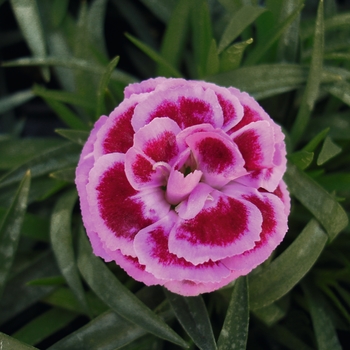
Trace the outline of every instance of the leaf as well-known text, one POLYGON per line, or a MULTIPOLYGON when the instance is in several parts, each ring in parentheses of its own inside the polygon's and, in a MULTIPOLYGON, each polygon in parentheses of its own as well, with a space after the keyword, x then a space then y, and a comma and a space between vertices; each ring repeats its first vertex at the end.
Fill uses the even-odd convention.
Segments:
POLYGON ((49 285, 47 286, 60 285, 64 285, 66 282, 63 276, 59 275, 57 276, 56 276, 41 278, 33 280, 27 283, 28 286, 44 286, 49 285))
POLYGON ((296 145, 301 138, 308 124, 313 107, 318 95, 319 88, 321 81, 321 75, 319 74, 323 69, 324 34, 324 27, 323 0, 320 0, 318 8, 315 29, 315 34, 310 69, 305 89, 300 107, 295 121, 294 122, 290 135, 293 144, 296 145))
POLYGON ((209 75, 213 75, 217 73, 218 73, 220 64, 219 59, 219 57, 217 51, 216 43, 215 39, 212 39, 211 45, 207 56, 207 62, 205 72, 209 75))
POLYGON ((310 152, 314 152, 317 147, 324 139, 327 135, 330 129, 328 126, 327 128, 323 130, 314 137, 313 138, 313 139, 309 141, 307 145, 303 147, 303 151, 310 152))
POLYGON ((264 307, 256 309, 253 311, 254 315, 269 327, 270 327, 275 324, 279 321, 286 316, 287 312, 286 308, 283 308, 280 304, 279 306, 280 302, 281 301, 285 300, 283 296, 281 299, 276 302, 274 302, 264 307))
POLYGON ((339 154, 342 150, 339 146, 334 143, 328 135, 327 137, 326 137, 319 155, 317 159, 317 165, 321 165, 328 161, 330 159, 339 154))
POLYGON ((147 7, 148 7, 151 12, 162 21, 162 22, 167 23, 170 17, 174 7, 176 3, 176 0, 169 0, 165 1, 161 0, 141 0, 142 3, 147 7))
POLYGON ((213 332, 208 313, 204 302, 201 296, 191 297, 185 297, 172 293, 165 289, 164 289, 166 296, 172 307, 178 320, 184 329, 198 347, 202 350, 206 350, 217 349, 213 332))
POLYGON ((0 297, 1 297, 16 253, 21 229, 27 207, 27 203, 31 177, 29 171, 27 171, 20 184, 11 205, 8 209, 0 224, 0 267, 1 265, 0 274, 0 297))
POLYGON ((86 301, 85 294, 76 263, 73 247, 73 241, 71 229, 71 219, 73 207, 77 199, 77 193, 75 189, 65 193, 60 197, 55 206, 52 213, 51 220, 50 231, 51 245, 61 272, 70 287, 74 293, 82 308, 86 314, 91 316, 91 314, 86 301))
POLYGON ((172 76, 175 77, 181 77, 181 74, 168 62, 158 53, 151 48, 147 45, 139 41, 139 40, 127 33, 124 35, 136 46, 159 65, 167 69, 172 76))
POLYGON ((269 265, 258 272, 254 274, 249 274, 249 288, 250 306, 252 310, 258 309, 266 306, 279 299, 291 290, 304 276, 311 268, 321 253, 327 242, 327 236, 315 219, 311 220, 304 229, 289 247, 269 265))
POLYGON ((346 227, 348 223, 348 217, 344 210, 335 199, 318 184, 303 172, 299 170, 296 166, 289 164, 285 176, 285 180, 290 191, 317 219, 323 226, 327 232, 330 240, 332 240, 336 237, 338 233, 346 227))
POLYGON ((27 102, 33 98, 34 96, 33 92, 30 90, 23 90, 2 98, 0 100, 0 114, 6 113, 7 112, 27 102))
POLYGON ((54 179, 71 183, 74 183, 75 181, 75 172, 76 168, 75 167, 71 167, 69 168, 61 169, 50 174, 49 176, 54 179))
POLYGON ((336 97, 349 106, 350 106, 350 86, 349 82, 341 81, 336 83, 329 86, 325 86, 324 89, 336 97))
POLYGON ((307 168, 311 163, 314 157, 314 153, 303 150, 292 153, 286 157, 295 164, 299 169, 303 170, 307 168))
POLYGON ((66 16, 68 8, 69 0, 54 0, 53 2, 51 16, 52 14, 51 22, 53 27, 56 28, 59 26, 65 16, 66 16))
POLYGON ((304 282, 302 285, 304 293, 305 293, 310 310, 313 325, 319 350, 341 350, 342 348, 337 337, 335 327, 332 321, 328 315, 327 311, 324 305, 323 297, 316 288, 309 283, 304 282))
MULTIPOLYGON (((28 45, 33 53, 35 57, 42 58, 46 58, 47 52, 45 42, 44 31, 41 22, 39 11, 36 0, 10 0, 11 5, 17 21, 21 29, 21 31, 28 45)), ((46 68, 42 69, 43 76, 46 81, 50 81, 50 71, 46 68)))
POLYGON ((232 45, 226 49, 221 53, 220 62, 220 72, 226 72, 238 68, 241 62, 243 55, 244 52, 248 45, 252 44, 253 43, 253 39, 251 38, 247 40, 242 42, 236 43, 232 45))
POLYGON ((8 349, 25 350, 29 350, 38 349, 36 348, 31 346, 23 343, 14 338, 7 335, 1 332, 0 333, 0 342, 1 348, 5 349, 4 350, 8 349))
POLYGON ((282 23, 280 23, 268 33, 266 33, 266 37, 255 47, 255 49, 250 52, 245 62, 246 65, 252 65, 256 64, 271 47, 278 39, 284 32, 288 27, 297 17, 301 11, 304 5, 300 4, 282 23))
POLYGON ((114 311, 126 319, 136 324, 151 333, 159 337, 184 347, 187 347, 186 342, 180 337, 154 313, 148 308, 123 285, 119 281, 107 267, 105 264, 92 254, 90 245, 83 232, 80 235, 80 240, 78 262, 78 267, 85 280, 98 297, 103 301, 114 311), (118 294, 118 298, 114 297, 118 294))
MULTIPOLYGON (((191 2, 187 0, 179 0, 172 14, 163 37, 161 49, 161 56, 175 68, 178 69, 180 60, 183 53, 184 48, 187 37, 189 26, 189 18, 191 6, 191 2)), ((158 66, 157 75, 160 76, 171 77, 172 73, 168 69, 161 65, 158 66)))
POLYGON ((54 308, 41 314, 33 319, 24 326, 15 332, 12 336, 17 339, 28 344, 32 345, 37 344, 41 341, 52 335, 56 332, 67 326, 71 322, 79 315, 70 311, 54 308))
POLYGON ((267 10, 261 7, 251 6, 242 6, 238 11, 234 12, 230 20, 221 37, 218 47, 218 52, 219 54, 225 50, 241 33, 263 13, 267 10))
POLYGON ((239 349, 245 349, 248 335, 249 317, 249 295, 248 290, 247 277, 243 276, 236 280, 233 290, 228 310, 225 319, 223 327, 222 327, 218 341, 218 350, 227 350, 236 348, 239 349))
POLYGON ((110 79, 112 73, 119 61, 119 56, 116 56, 115 58, 111 60, 101 78, 97 93, 97 103, 96 110, 95 114, 96 120, 104 113, 105 109, 104 96, 105 98, 105 92, 108 86, 108 83, 110 79))
POLYGON ((88 138, 89 134, 89 132, 84 130, 78 130, 60 129, 56 129, 55 132, 69 140, 79 145, 83 146, 86 142, 88 138))

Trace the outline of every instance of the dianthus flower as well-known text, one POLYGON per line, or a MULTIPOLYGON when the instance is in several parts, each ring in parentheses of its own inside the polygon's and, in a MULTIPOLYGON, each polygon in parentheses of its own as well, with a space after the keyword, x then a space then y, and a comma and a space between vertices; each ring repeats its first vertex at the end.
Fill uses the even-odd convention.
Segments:
POLYGON ((240 276, 245 275, 268 258, 285 236, 290 205, 289 195, 282 178, 286 168, 286 150, 282 130, 250 95, 235 88, 224 88, 210 83, 180 79, 157 78, 129 85, 125 90, 125 100, 108 116, 101 116, 95 125, 83 149, 76 172, 76 183, 80 199, 83 221, 95 255, 102 257, 106 261, 114 261, 135 279, 149 285, 162 285, 171 291, 188 297, 213 291, 226 285, 240 276))

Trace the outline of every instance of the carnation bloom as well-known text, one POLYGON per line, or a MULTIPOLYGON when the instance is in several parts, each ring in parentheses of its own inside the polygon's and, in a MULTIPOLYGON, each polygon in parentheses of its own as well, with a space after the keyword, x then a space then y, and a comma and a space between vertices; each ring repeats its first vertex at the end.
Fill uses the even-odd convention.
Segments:
POLYGON ((76 181, 84 224, 95 254, 107 261, 114 261, 135 279, 149 285, 162 285, 171 291, 188 297, 213 291, 248 273, 268 258, 287 232, 287 219, 290 209, 289 195, 282 178, 286 168, 286 152, 283 132, 250 95, 233 88, 224 88, 210 83, 180 79, 157 78, 130 85, 125 89, 125 100, 108 116, 101 116, 95 125, 83 149, 76 172, 76 181))

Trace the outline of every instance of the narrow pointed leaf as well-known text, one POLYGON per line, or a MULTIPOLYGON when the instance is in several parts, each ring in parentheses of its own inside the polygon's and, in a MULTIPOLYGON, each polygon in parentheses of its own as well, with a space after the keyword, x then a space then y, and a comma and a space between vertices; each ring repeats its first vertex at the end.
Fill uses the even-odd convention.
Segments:
POLYGON ((71 220, 73 207, 77 199, 77 193, 75 189, 65 193, 65 194, 60 197, 55 206, 51 217, 50 234, 52 248, 56 258, 59 267, 62 274, 65 278, 68 284, 74 293, 82 308, 88 316, 91 314, 86 301, 85 294, 76 263, 73 247, 73 241, 71 229, 71 220))
POLYGON ((34 93, 30 90, 23 90, 25 91, 20 91, 0 99, 0 114, 5 113, 11 110, 16 107, 21 105, 26 102, 27 102, 33 98, 34 98, 34 93))
POLYGON ((303 150, 300 151, 296 152, 295 152, 289 155, 288 154, 288 159, 292 161, 299 169, 303 170, 307 168, 311 163, 314 157, 314 153, 303 150))
POLYGON ((26 210, 30 185, 30 172, 27 171, 19 186, 11 205, 8 209, 0 224, 0 267, 1 265, 0 274, 0 297, 2 295, 17 249, 20 233, 26 210))
POLYGON ((247 277, 244 276, 236 280, 233 290, 229 306, 221 332, 218 341, 218 350, 241 349, 245 349, 248 337, 249 315, 249 295, 248 290, 247 277))
POLYGON ((8 335, 1 332, 0 333, 0 342, 1 346, 4 350, 8 349, 25 350, 31 350, 38 349, 27 344, 25 344, 18 340, 8 335))
POLYGON ((325 90, 332 94, 334 96, 338 98, 342 101, 349 106, 350 106, 350 85, 348 82, 342 81, 329 86, 325 86, 325 90))
POLYGON ((207 62, 205 72, 206 75, 213 75, 217 73, 218 73, 220 64, 217 49, 216 43, 215 39, 212 39, 211 46, 210 46, 207 58, 207 62))
POLYGON ((303 147, 303 151, 310 152, 311 152, 315 151, 316 147, 322 142, 327 135, 330 129, 329 127, 323 130, 314 137, 313 138, 313 139, 309 141, 307 145, 303 147))
POLYGON ((51 15, 52 13, 52 18, 51 22, 54 28, 58 27, 67 13, 68 8, 69 0, 54 0, 53 2, 51 15))
POLYGON ((78 130, 60 129, 56 129, 55 132, 69 140, 79 145, 84 145, 89 135, 89 132, 84 130, 78 130))
POLYGON ((264 307, 256 309, 253 311, 254 315, 266 325, 270 327, 275 324, 287 315, 287 310, 281 307, 279 304, 280 301, 277 301, 270 304, 264 307))
POLYGON ((69 167, 71 168, 61 169, 52 173, 50 173, 50 177, 58 180, 68 182, 74 184, 75 180, 75 172, 76 168, 74 167, 69 167))
POLYGON ((327 235, 322 229, 316 220, 311 220, 291 245, 268 266, 264 268, 259 272, 249 276, 249 288, 250 306, 252 310, 264 307, 279 299, 291 290, 304 276, 311 268, 321 253, 328 239, 327 235))
POLYGON ((302 100, 299 110, 291 131, 291 138, 294 145, 300 140, 308 124, 312 110, 313 110, 314 104, 318 95, 319 88, 321 81, 321 75, 319 74, 323 69, 324 34, 324 23, 323 4, 323 0, 320 0, 317 13, 317 17, 315 27, 315 33, 309 74, 302 100))
POLYGON ((267 10, 262 7, 248 6, 243 6, 236 12, 232 16, 228 24, 223 33, 218 46, 218 52, 220 53, 232 43, 241 33, 263 13, 267 10))
POLYGON ((317 159, 317 165, 321 165, 328 161, 330 159, 339 154, 342 150, 341 148, 332 141, 330 137, 326 136, 328 137, 326 137, 319 155, 317 159))
POLYGON ((200 350, 213 350, 217 349, 213 332, 206 306, 201 296, 191 297, 184 297, 170 292, 164 289, 166 295, 173 309, 178 320, 184 329, 188 334, 200 350))
POLYGON ((78 261, 78 267, 84 278, 95 293, 114 311, 126 319, 136 324, 151 333, 159 337, 184 347, 187 347, 186 342, 179 336, 153 312, 147 307, 119 281, 101 260, 93 255, 88 241, 83 232, 80 234, 80 245, 78 261))
POLYGON ((141 0, 141 1, 145 6, 149 8, 149 10, 153 12, 153 14, 165 23, 167 23, 170 17, 174 7, 176 3, 176 0, 169 0, 165 1, 161 0, 141 0))
POLYGON ((306 174, 297 168, 295 165, 289 164, 287 171, 285 175, 285 180, 291 193, 313 214, 326 230, 329 236, 329 239, 332 240, 336 237, 338 233, 346 227, 348 223, 348 218, 346 213, 344 210, 336 200, 318 184, 306 174))

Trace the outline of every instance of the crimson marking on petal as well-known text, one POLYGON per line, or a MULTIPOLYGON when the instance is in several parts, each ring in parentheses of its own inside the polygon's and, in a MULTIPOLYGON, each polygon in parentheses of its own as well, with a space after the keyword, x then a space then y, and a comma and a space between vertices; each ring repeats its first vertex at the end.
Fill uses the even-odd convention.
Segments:
POLYGON ((226 146, 223 142, 218 139, 210 137, 207 137, 200 141, 197 146, 203 161, 207 166, 208 170, 212 172, 222 173, 227 167, 234 165, 235 161, 233 157, 232 153, 226 146))
POLYGON ((223 112, 224 124, 225 125, 230 122, 230 121, 236 117, 236 111, 232 103, 226 99, 220 94, 217 94, 217 96, 218 100, 223 112))
POLYGON ((235 126, 229 131, 232 132, 236 131, 240 129, 244 126, 256 121, 263 120, 259 114, 259 113, 249 107, 250 106, 244 105, 244 114, 242 120, 235 126))
POLYGON ((176 239, 183 239, 188 241, 194 245, 200 244, 214 246, 226 246, 230 244, 240 237, 247 228, 248 216, 247 210, 243 203, 232 198, 228 197, 226 201, 221 198, 219 200, 216 207, 206 209, 201 211, 197 216, 192 219, 184 221, 178 228, 176 234, 176 239))
POLYGON ((112 167, 110 168, 104 173, 100 182, 96 189, 98 193, 98 201, 100 214, 107 227, 114 232, 116 236, 123 237, 132 240, 137 232, 141 229, 153 223, 152 220, 144 217, 142 210, 142 203, 129 197, 139 193, 131 187, 125 176, 123 163, 117 163, 112 167))
POLYGON ((155 139, 148 141, 145 146, 143 150, 145 154, 151 158, 156 162, 164 161, 162 162, 168 162, 172 159, 177 155, 179 151, 176 140, 176 136, 171 131, 165 131, 155 139))
POLYGON ((133 139, 134 131, 131 124, 131 119, 133 115, 136 104, 130 107, 123 113, 117 118, 115 124, 111 127, 106 136, 103 142, 103 150, 105 154, 116 152, 125 153, 133 144, 133 139))
POLYGON ((145 182, 150 182, 152 173, 156 173, 155 172, 151 163, 145 158, 138 154, 135 161, 132 165, 132 169, 133 173, 140 181, 145 182))

